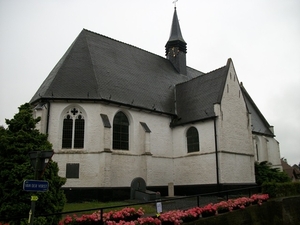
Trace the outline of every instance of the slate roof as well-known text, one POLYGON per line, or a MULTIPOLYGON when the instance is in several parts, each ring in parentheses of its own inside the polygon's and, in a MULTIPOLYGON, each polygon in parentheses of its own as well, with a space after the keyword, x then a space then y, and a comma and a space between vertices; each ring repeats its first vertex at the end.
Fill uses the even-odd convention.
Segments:
POLYGON ((251 114, 252 130, 252 132, 265 135, 267 136, 276 137, 270 129, 270 125, 269 124, 256 105, 248 93, 245 88, 241 82, 241 89, 247 106, 248 110, 251 114))
MULTIPOLYGON (((116 104, 144 110, 148 110, 173 116, 173 120, 170 126, 175 126, 207 119, 215 116, 214 111, 214 104, 221 102, 222 95, 231 60, 230 58, 225 66, 206 74, 191 68, 187 66, 187 75, 179 74, 168 59, 159 56, 138 48, 90 31, 83 29, 75 40, 51 72, 30 101, 31 104, 36 105, 41 102, 56 100, 71 101, 84 101, 103 102, 116 104)), ((246 90, 242 87, 243 92, 247 106, 252 116, 253 132, 261 133, 266 135, 275 136, 269 128, 270 126, 258 109, 246 90)))
POLYGON ((50 73, 33 97, 30 102, 34 104, 38 102, 49 100, 64 100, 105 101, 159 112, 169 114, 175 114, 175 104, 174 89, 176 84, 184 82, 202 74, 201 72, 188 67, 186 75, 179 74, 168 60, 160 56, 148 52, 138 48, 112 39, 104 36, 84 29, 79 35, 61 59, 50 73))
POLYGON ((226 66, 220 68, 211 72, 198 77, 183 83, 176 85, 176 98, 177 112, 178 118, 173 121, 172 125, 178 125, 210 118, 215 117, 214 108, 214 104, 221 102, 222 96, 231 59, 229 59, 226 66))

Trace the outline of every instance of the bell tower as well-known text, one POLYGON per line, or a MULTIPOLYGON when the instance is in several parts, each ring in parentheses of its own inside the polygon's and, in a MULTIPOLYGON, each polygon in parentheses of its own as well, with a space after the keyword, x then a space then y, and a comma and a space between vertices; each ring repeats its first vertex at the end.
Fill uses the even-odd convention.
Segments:
POLYGON ((168 41, 165 46, 166 53, 166 57, 173 65, 178 72, 178 73, 186 75, 187 74, 186 67, 186 59, 187 45, 182 36, 180 27, 177 15, 176 6, 174 9, 173 19, 172 23, 170 36, 168 41))

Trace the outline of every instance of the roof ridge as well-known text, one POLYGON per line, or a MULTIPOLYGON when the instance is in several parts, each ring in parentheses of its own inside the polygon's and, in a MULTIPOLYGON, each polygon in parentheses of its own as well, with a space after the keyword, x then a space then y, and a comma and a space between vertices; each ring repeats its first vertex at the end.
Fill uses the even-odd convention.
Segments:
POLYGON ((160 55, 153 53, 149 51, 133 45, 119 40, 115 39, 99 33, 83 28, 83 30, 89 32, 93 34, 98 35, 116 42, 127 45, 134 48, 141 50, 150 54, 153 55, 157 56, 161 58, 166 59, 166 58, 160 55))
MULTIPOLYGON (((200 72, 203 74, 200 75, 185 81, 180 83, 176 84, 177 85, 183 84, 194 80, 199 78, 200 77, 211 74, 212 73, 218 70, 220 70, 226 67, 228 65, 224 65, 226 66, 223 66, 214 70, 211 71, 207 73, 200 72)), ((195 69, 194 69, 190 67, 188 67, 196 71, 199 71, 195 69)))
POLYGON ((223 66, 218 68, 203 74, 203 75, 207 75, 216 71, 224 68, 228 66, 226 65, 223 66))
MULTIPOLYGON (((133 45, 119 40, 115 39, 99 33, 83 28, 83 30, 93 34, 98 35, 111 40, 114 41, 118 42, 119 43, 124 44, 126 45, 137 49, 148 53, 155 56, 159 57, 165 60, 169 60, 168 59, 160 55, 153 53, 149 51, 133 45)), ((207 74, 197 69, 193 68, 189 66, 186 67, 194 71, 200 72, 201 74, 202 75, 207 74)))
POLYGON ((200 71, 197 69, 193 68, 189 66, 186 67, 190 69, 201 73, 201 75, 206 74, 204 72, 200 71))

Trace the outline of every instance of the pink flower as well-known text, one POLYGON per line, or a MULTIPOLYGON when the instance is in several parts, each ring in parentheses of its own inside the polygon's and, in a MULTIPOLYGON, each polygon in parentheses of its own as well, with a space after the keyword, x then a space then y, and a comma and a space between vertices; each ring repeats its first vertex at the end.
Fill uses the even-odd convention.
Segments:
MULTIPOLYGON (((184 219, 191 218, 197 218, 206 215, 204 214, 214 215, 218 215, 218 210, 222 210, 224 209, 230 211, 234 209, 243 209, 249 205, 254 202, 258 203, 260 205, 269 198, 269 194, 255 194, 249 198, 243 197, 226 201, 222 201, 218 203, 214 204, 211 203, 202 207, 196 207, 186 210, 174 210, 160 214, 157 218, 150 217, 140 218, 144 214, 144 210, 140 207, 137 211, 135 208, 126 207, 120 210, 110 211, 103 214, 103 219, 106 225, 161 225, 163 221, 169 221, 176 225, 181 225, 184 219)), ((95 222, 101 219, 100 215, 100 211, 89 214, 85 214, 79 217, 76 215, 70 216, 68 215, 63 219, 59 222, 59 225, 74 224, 74 223, 79 224, 87 222, 95 222)), ((4 224, 0 223, 0 225, 10 225, 8 224, 4 224)))
POLYGON ((138 220, 137 221, 139 225, 161 225, 161 220, 160 220, 157 218, 150 217, 147 217, 143 218, 138 218, 138 220))

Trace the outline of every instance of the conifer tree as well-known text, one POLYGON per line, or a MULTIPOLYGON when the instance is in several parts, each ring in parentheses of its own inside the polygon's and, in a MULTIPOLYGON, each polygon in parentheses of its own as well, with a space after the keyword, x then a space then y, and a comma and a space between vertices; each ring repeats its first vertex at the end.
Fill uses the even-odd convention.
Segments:
POLYGON ((262 185, 265 182, 272 182, 279 183, 290 182, 291 180, 286 173, 281 171, 277 168, 272 168, 272 164, 270 162, 264 161, 262 162, 256 162, 255 165, 255 172, 256 182, 258 185, 262 185))
MULTIPOLYGON (((0 222, 9 222, 10 225, 19 224, 27 224, 29 213, 31 206, 31 197, 32 193, 23 191, 23 180, 34 179, 34 171, 29 158, 28 153, 32 151, 47 151, 52 150, 52 145, 47 140, 47 135, 40 133, 35 127, 40 120, 40 118, 33 119, 32 109, 29 103, 19 106, 19 112, 10 120, 6 119, 7 128, 0 127, 0 197, 0 222), (27 219, 19 219, 22 217, 27 217, 27 219)), ((34 193, 39 198, 36 204, 36 208, 35 215, 47 214, 61 212, 65 203, 65 196, 60 187, 65 183, 65 178, 58 177, 58 167, 56 162, 50 160, 43 176, 42 179, 49 182, 49 191, 34 193)), ((43 225, 44 224, 57 224, 61 216, 52 216, 44 218, 35 217, 35 224, 43 225)))

